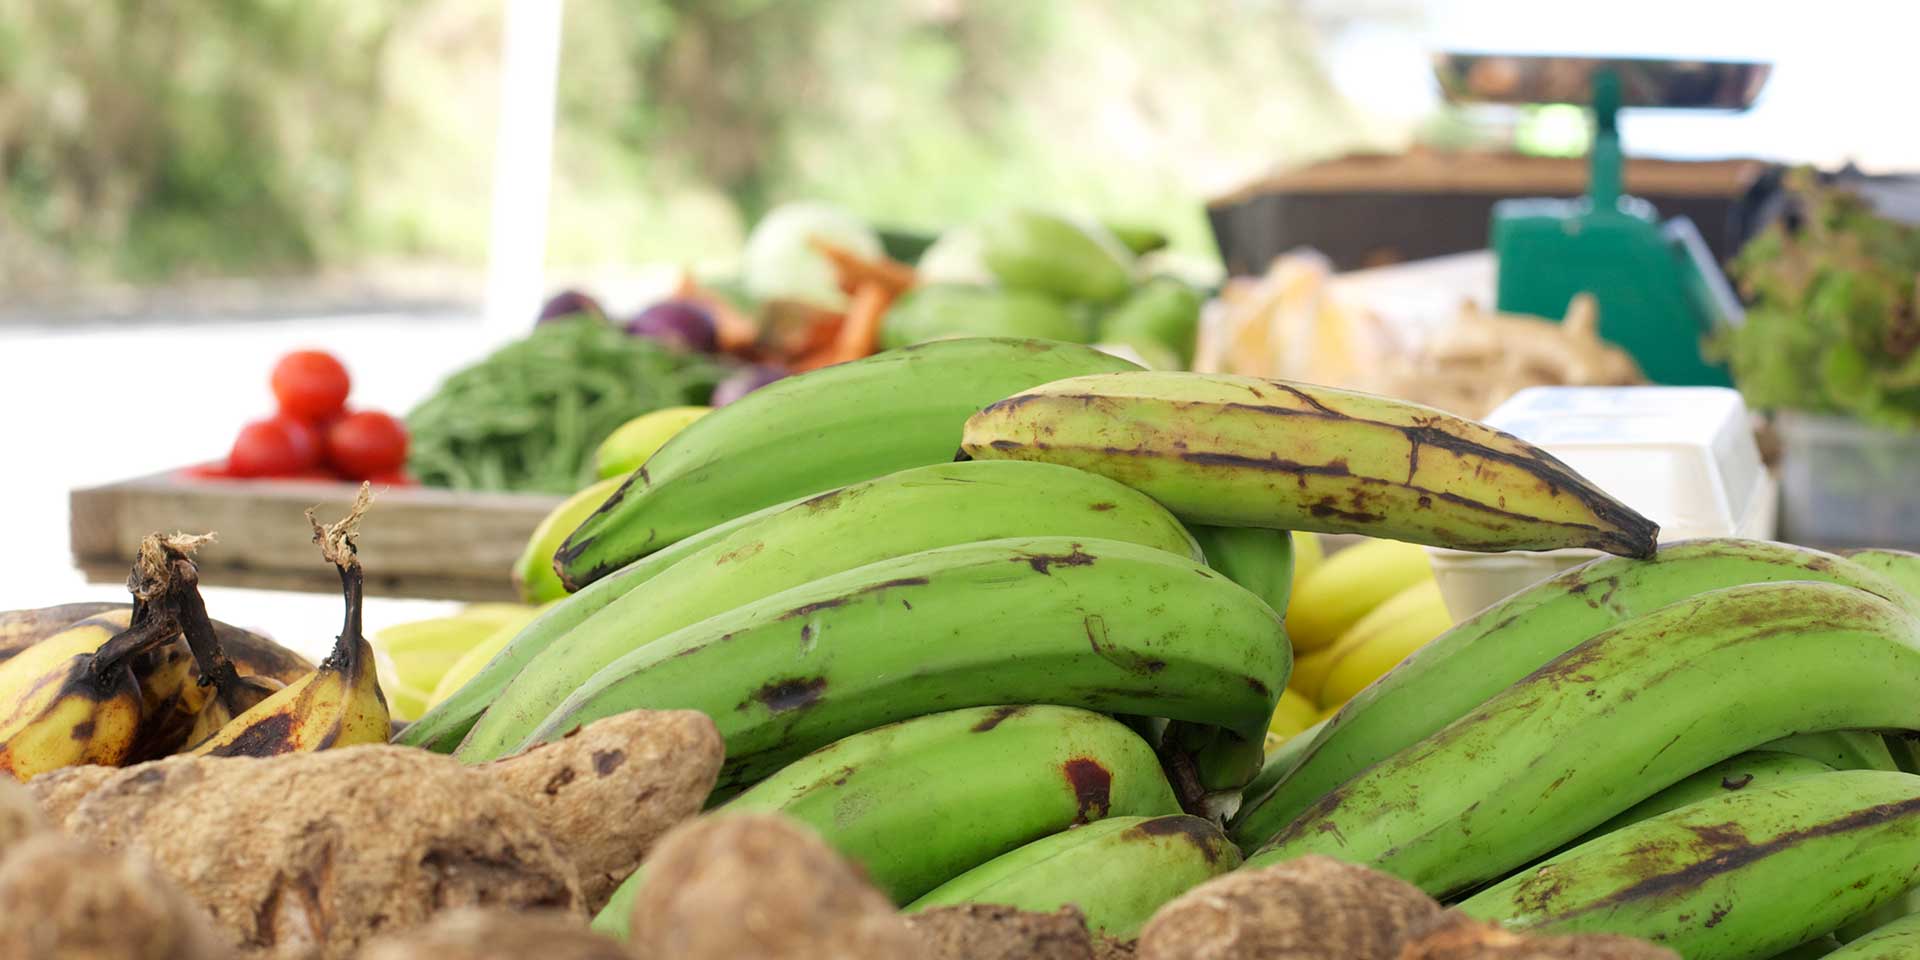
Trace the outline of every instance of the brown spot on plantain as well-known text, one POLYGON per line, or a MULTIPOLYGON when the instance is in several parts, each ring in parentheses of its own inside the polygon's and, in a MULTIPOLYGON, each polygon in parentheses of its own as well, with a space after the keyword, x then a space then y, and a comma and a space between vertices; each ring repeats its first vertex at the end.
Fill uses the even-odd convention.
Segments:
POLYGON ((1208 821, 1191 815, 1173 815, 1153 818, 1138 824, 1131 829, 1145 836, 1178 836, 1196 848, 1210 864, 1218 861, 1224 839, 1218 828, 1208 821))
POLYGON ((764 541, 756 540, 723 554, 716 558, 714 562, 716 566, 747 559, 761 552, 765 546, 764 541))
POLYGON ((1110 810, 1112 778, 1111 772, 1096 760, 1076 757, 1065 761, 1062 766, 1062 771, 1076 801, 1076 823, 1085 823, 1104 818, 1110 810))
MULTIPOLYGON (((818 702, 827 687, 827 679, 823 677, 793 678, 769 682, 756 690, 752 695, 752 701, 760 703, 773 713, 780 713, 807 708, 818 702)), ((746 709, 749 704, 741 704, 740 709, 746 709)))
POLYGON ((1070 552, 1063 554, 1020 554, 1015 557, 1015 562, 1024 562, 1040 575, 1050 575, 1052 566, 1076 567, 1093 565, 1096 561, 1096 557, 1084 551, 1079 543, 1071 545, 1070 552))
POLYGON ((984 718, 971 727, 971 731, 977 733, 984 733, 992 730, 1005 720, 1025 712, 1026 708, 1022 706, 1001 706, 995 708, 984 718))
POLYGON ((259 719, 243 730, 230 741, 210 751, 208 755, 224 757, 234 756, 257 757, 277 756, 286 753, 293 742, 298 723, 294 715, 287 713, 277 713, 259 719))

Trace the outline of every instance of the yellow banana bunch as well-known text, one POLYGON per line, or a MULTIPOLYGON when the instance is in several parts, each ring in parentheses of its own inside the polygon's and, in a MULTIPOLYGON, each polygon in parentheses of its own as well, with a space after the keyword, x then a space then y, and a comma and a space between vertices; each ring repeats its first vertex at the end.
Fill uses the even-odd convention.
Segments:
POLYGON ((145 700, 131 661, 174 639, 180 631, 171 616, 157 612, 132 625, 130 612, 114 610, 81 621, 37 643, 0 666, 0 761, 0 769, 23 781, 52 770, 79 764, 119 764, 127 759, 139 739, 145 700))
POLYGON ((378 682, 372 649, 362 632, 363 576, 353 540, 355 529, 371 499, 365 483, 348 516, 334 525, 321 525, 307 513, 324 556, 335 565, 340 575, 345 609, 344 623, 332 653, 313 671, 268 696, 232 719, 190 751, 197 755, 228 756, 265 756, 386 742, 390 732, 390 713, 378 682))
POLYGON ((1366 614, 1406 588, 1433 578, 1426 551, 1418 545, 1391 540, 1371 539, 1328 556, 1316 569, 1301 579, 1286 611, 1288 632, 1297 653, 1309 654, 1329 647, 1366 614))
POLYGON ((1418 649, 1452 627, 1453 623, 1436 581, 1429 579, 1407 588, 1367 614, 1327 650, 1321 685, 1312 695, 1323 708, 1332 708, 1342 704, 1418 649))
POLYGON ((432 701, 432 694, 452 667, 470 651, 506 627, 515 632, 526 624, 539 608, 517 604, 483 603, 469 606, 451 615, 396 624, 374 633, 370 638, 376 662, 376 675, 395 719, 410 720, 420 715, 432 701))

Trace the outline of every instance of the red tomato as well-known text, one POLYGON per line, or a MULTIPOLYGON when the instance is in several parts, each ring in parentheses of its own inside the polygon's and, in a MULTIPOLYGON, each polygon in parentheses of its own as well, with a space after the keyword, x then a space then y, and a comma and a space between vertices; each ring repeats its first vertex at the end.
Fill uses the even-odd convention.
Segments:
POLYGON ((303 453, 311 454, 311 450, 303 451, 295 434, 273 418, 249 422, 241 429, 229 453, 228 468, 232 475, 239 477, 285 476, 301 472, 311 467, 311 460, 303 457, 303 453))
POLYGON ((322 463, 324 439, 321 427, 313 423, 282 412, 269 420, 286 432, 295 449, 303 471, 311 471, 322 463))
POLYGON ((326 453, 328 465, 349 479, 358 480, 367 479, 403 469, 406 459, 408 438, 404 425, 394 417, 375 411, 360 411, 342 418, 329 427, 326 434, 326 453))
POLYGON ((303 350, 287 354, 276 363, 271 375, 272 388, 282 412, 310 421, 321 420, 341 410, 350 391, 350 378, 344 366, 332 355, 323 351, 303 350))

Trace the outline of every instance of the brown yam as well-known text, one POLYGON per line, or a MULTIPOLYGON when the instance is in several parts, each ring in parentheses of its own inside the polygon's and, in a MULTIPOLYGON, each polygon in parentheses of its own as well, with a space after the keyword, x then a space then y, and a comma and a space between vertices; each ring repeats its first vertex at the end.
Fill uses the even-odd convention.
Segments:
POLYGON ((39 807, 47 823, 56 826, 63 824, 75 806, 89 793, 118 772, 120 768, 97 765, 84 765, 63 768, 47 772, 27 781, 26 788, 39 807))
POLYGON ((75 805, 63 824, 71 834, 112 849, 137 849, 209 912, 222 930, 249 955, 326 960, 348 957, 376 933, 419 925, 444 908, 475 905, 584 911, 576 872, 517 796, 445 756, 405 747, 372 745, 262 759, 174 757, 117 771, 75 805))
POLYGON ((597 912, 667 829, 699 813, 714 784, 724 759, 725 744, 711 718, 697 711, 652 712, 634 711, 595 722, 558 741, 482 769, 533 807, 541 824, 577 869, 588 911, 597 912))
POLYGON ((925 952, 917 937, 882 892, 868 883, 862 871, 830 848, 812 831, 783 816, 742 814, 700 817, 667 833, 647 862, 648 878, 632 905, 630 947, 647 960, 733 960, 750 956, 764 960, 911 960, 925 952))
POLYGON ((38 834, 10 850, 0 865, 0 957, 30 960, 209 960, 228 957, 230 952, 200 909, 137 855, 107 853, 52 832, 38 834))
POLYGON ((1676 952, 1630 937, 1601 934, 1565 936, 1537 936, 1517 934, 1495 925, 1482 923, 1450 910, 1425 931, 1404 944, 1397 960, 1681 960, 1676 952))
POLYGON ((933 908, 907 916, 908 922, 926 943, 923 960, 1096 960, 1095 948, 1082 914, 1073 907, 1064 907, 1052 913, 1033 913, 1006 906, 986 904, 966 904, 933 908))
POLYGON ((1263 869, 1234 872, 1201 885, 1163 906, 1143 928, 1137 949, 1140 960, 1248 960, 1274 958, 1289 960, 1394 960, 1408 934, 1430 927, 1442 911, 1437 902, 1410 884, 1387 875, 1320 856, 1308 856, 1263 869))
POLYGON ((4 858, 7 852, 30 837, 46 830, 46 821, 30 792, 7 778, 0 778, 0 858, 4 858))
POLYGON ((422 927, 382 937, 365 947, 356 960, 528 960, 631 960, 631 955, 620 942, 591 931, 579 917, 556 911, 514 911, 462 908, 441 914, 422 927))

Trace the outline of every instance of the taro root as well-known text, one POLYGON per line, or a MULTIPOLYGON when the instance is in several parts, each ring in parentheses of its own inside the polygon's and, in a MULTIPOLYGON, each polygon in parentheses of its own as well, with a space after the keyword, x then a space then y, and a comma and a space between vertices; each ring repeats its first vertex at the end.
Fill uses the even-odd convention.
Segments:
POLYGON ((1321 856, 1307 856, 1267 868, 1237 871, 1204 883, 1163 906, 1143 928, 1137 948, 1141 960, 1265 960, 1394 960, 1408 935, 1428 928, 1442 912, 1438 903, 1417 888, 1397 878, 1321 856))
POLYGON ((808 828, 778 815, 723 814, 699 818, 668 833, 647 861, 648 878, 632 905, 629 945, 646 960, 732 960, 749 957, 771 960, 917 960, 925 951, 919 939, 884 894, 870 884, 858 867, 841 857, 808 828))
POLYGON ((633 712, 610 717, 578 729, 564 739, 489 766, 494 778, 531 804, 545 829, 576 868, 589 912, 597 912, 667 829, 699 813, 717 777, 724 755, 724 744, 713 722, 699 711, 633 712))
POLYGON ((591 931, 580 918, 558 911, 515 911, 462 908, 442 913, 422 927, 376 939, 359 954, 357 960, 523 960, 536 957, 542 960, 631 960, 631 955, 620 942, 591 931))
POLYGON ((0 862, 0 956, 11 958, 86 958, 90 960, 215 960, 231 954, 202 911, 139 856, 104 852, 49 831, 19 843, 0 862))
POLYGON ((1094 945, 1094 960, 1130 960, 1137 956, 1137 941, 1129 940, 1119 940, 1104 936, 1097 936, 1094 945))
POLYGON ((46 821, 30 792, 9 779, 0 778, 0 858, 4 858, 9 850, 45 829, 46 821))
POLYGON ((47 823, 57 826, 64 823, 73 809, 86 795, 119 772, 120 768, 97 765, 85 765, 61 768, 40 775, 26 782, 26 789, 37 804, 47 823))
POLYGON ((1008 906, 988 904, 965 904, 928 909, 908 916, 908 922, 926 943, 923 960, 1097 960, 1094 945, 1082 914, 1073 907, 1063 907, 1052 913, 1027 912, 1008 906))
POLYGON ((1630 937, 1602 934, 1587 934, 1568 936, 1542 936, 1515 934, 1495 925, 1481 923, 1456 912, 1449 911, 1427 929, 1405 943, 1397 960, 1681 960, 1676 952, 1630 937))
POLYGON ((579 855, 598 877, 623 858, 635 863, 673 817, 693 812, 713 786, 724 750, 718 733, 703 714, 634 712, 605 719, 574 736, 516 758, 473 768, 448 757, 408 747, 371 745, 267 758, 175 757, 107 773, 91 791, 72 801, 83 779, 42 792, 68 810, 61 823, 69 833, 109 848, 136 848, 207 910, 230 939, 249 955, 326 960, 348 957, 375 934, 416 927, 443 910, 466 906, 559 910, 583 919, 589 906, 573 856, 579 855))

